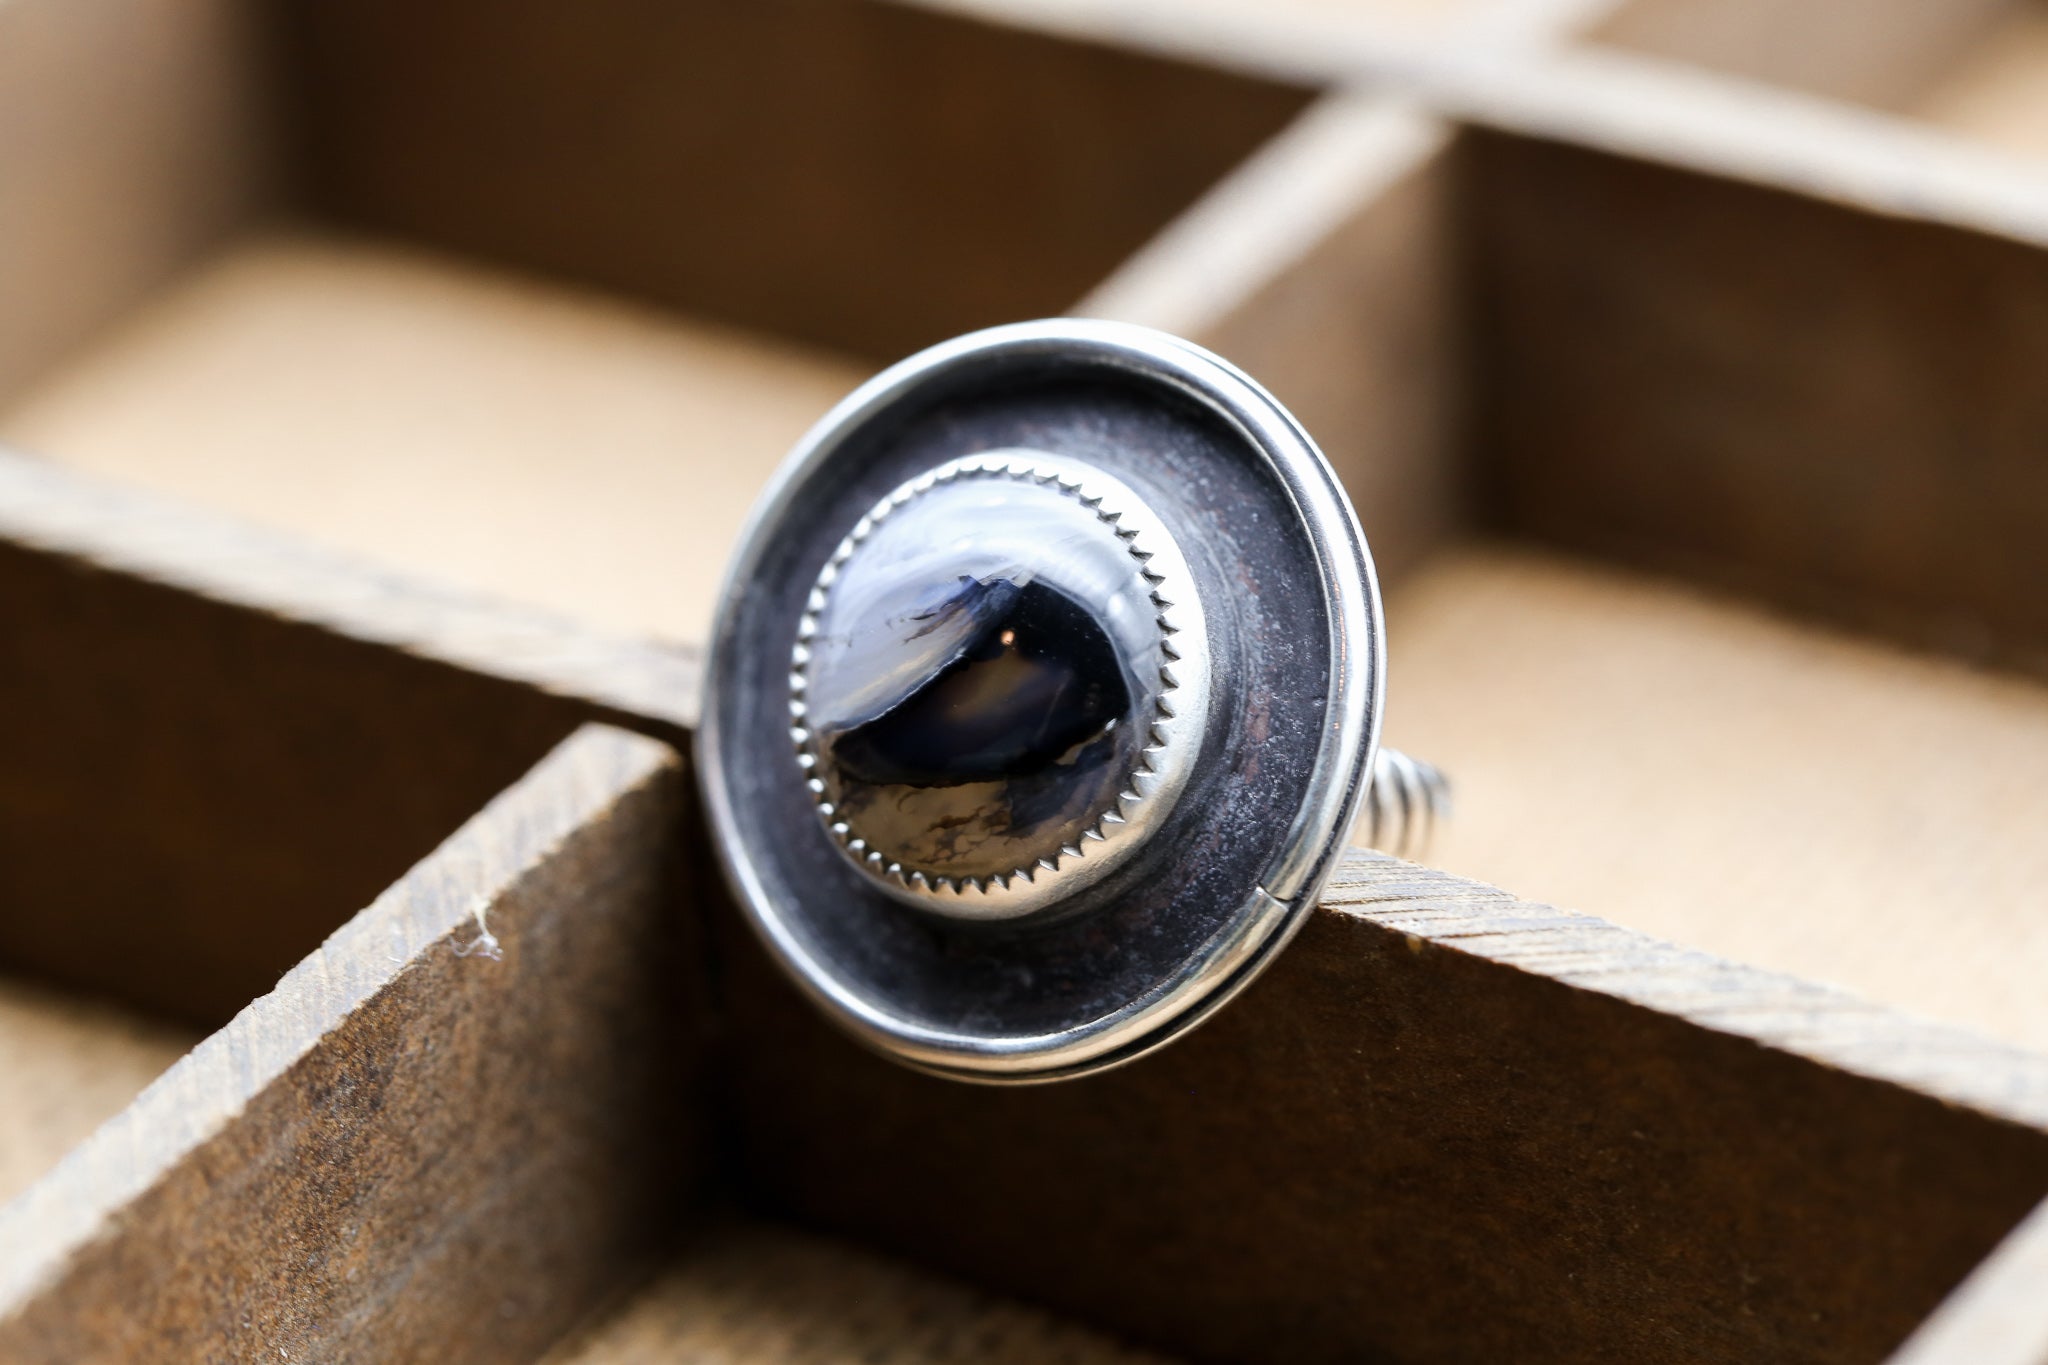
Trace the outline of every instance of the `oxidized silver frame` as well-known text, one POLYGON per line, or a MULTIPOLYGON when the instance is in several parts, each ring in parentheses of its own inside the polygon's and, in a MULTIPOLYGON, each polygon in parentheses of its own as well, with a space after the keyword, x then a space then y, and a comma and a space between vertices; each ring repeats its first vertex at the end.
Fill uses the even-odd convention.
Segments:
POLYGON ((1201 748, 1209 710, 1211 660, 1206 623, 1195 584, 1175 539, 1132 489, 1096 469, 1037 451, 1009 448, 954 460, 898 486, 857 522, 819 573, 799 625, 791 660, 791 732, 796 758, 828 831, 853 861, 889 895, 937 913, 975 921, 1014 919, 1047 909, 1101 879, 1141 847, 1181 796, 1201 748), (928 877, 873 850, 828 802, 825 782, 813 772, 821 765, 806 700, 818 619, 840 575, 878 526, 932 488, 974 477, 1026 481, 1061 490, 1116 540, 1149 585, 1164 659, 1158 674, 1164 686, 1146 723, 1154 742, 1142 751, 1113 803, 1074 842, 1006 875, 972 878, 928 877))
MULTIPOLYGON (((796 447, 755 507, 727 573, 709 658, 696 761, 719 858, 751 924, 783 969, 837 1021, 868 1045, 919 1068, 966 1079, 1027 1083, 1083 1074, 1126 1062, 1188 1030, 1250 982, 1294 934, 1310 911, 1364 799, 1378 744, 1385 668, 1381 606, 1373 566, 1355 517, 1329 465, 1285 408, 1239 370, 1192 344, 1140 327, 1094 320, 1052 320, 996 328, 943 343, 883 371, 834 408, 796 447), (1138 432, 1171 468, 1145 466, 1150 511, 1178 513, 1245 562, 1209 566, 1214 582, 1265 581, 1240 614, 1283 607, 1296 618, 1291 632, 1271 623, 1217 643, 1211 688, 1227 711, 1244 676, 1263 679, 1252 704, 1296 717, 1255 759, 1240 737, 1235 754, 1253 780, 1284 767, 1295 776, 1261 817, 1272 829, 1211 831, 1215 847, 1255 851, 1188 863, 1197 828, 1185 825, 1137 875, 1157 881, 1170 875, 1159 860, 1183 858, 1173 887, 1111 877, 1075 915, 1098 917, 1098 932, 1158 946, 1143 964, 1110 963, 1056 918, 1048 928, 949 943, 952 959, 931 944, 942 928, 916 922, 917 909, 871 904, 832 874, 784 823, 795 805, 777 784, 808 800, 789 755, 787 710, 774 731, 777 753, 755 752, 764 731, 747 680, 763 676, 761 658, 786 675, 803 595, 861 515, 911 470, 887 467, 953 431, 978 441, 987 426, 987 450, 1041 449, 1013 432, 1055 430, 1071 443, 1116 428, 1138 432), (1244 501, 1166 508, 1212 471, 1254 490, 1244 501), (1067 1015, 1047 1021, 1029 981, 1056 963, 1067 1015), (949 959, 971 960, 982 976, 954 981, 944 976, 949 959), (1105 404, 1104 417, 1071 409, 1105 404)), ((982 450, 938 451, 955 460, 982 450)))

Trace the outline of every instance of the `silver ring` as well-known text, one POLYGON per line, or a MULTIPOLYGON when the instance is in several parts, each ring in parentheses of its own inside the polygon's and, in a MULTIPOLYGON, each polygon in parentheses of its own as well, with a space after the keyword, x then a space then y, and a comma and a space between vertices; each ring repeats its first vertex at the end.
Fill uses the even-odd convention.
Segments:
POLYGON ((697 768, 721 863, 748 918, 779 963, 835 1020, 871 1046, 918 1068, 967 1079, 1026 1083, 1083 1074, 1132 1060, 1192 1027, 1255 977, 1302 923, 1355 821, 1377 848, 1411 853, 1445 806, 1436 770, 1377 746, 1385 673, 1380 599, 1363 536, 1330 467, 1288 412, 1240 371, 1188 342, 1121 323, 1056 320, 991 329, 936 346, 885 371, 844 400, 799 443, 756 508, 729 568, 711 648, 697 768))

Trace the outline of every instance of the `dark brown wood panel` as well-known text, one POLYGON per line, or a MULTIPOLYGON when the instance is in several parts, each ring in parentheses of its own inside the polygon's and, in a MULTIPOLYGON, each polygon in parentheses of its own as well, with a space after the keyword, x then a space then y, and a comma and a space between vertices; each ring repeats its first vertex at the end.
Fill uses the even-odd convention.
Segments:
MULTIPOLYGON (((519 678, 539 652, 531 631, 490 635, 498 676, 474 666, 477 612, 163 502, 119 495, 0 453, 0 907, 0 963, 8 971, 119 998, 139 1007, 202 1024, 223 1023, 582 721, 613 713, 602 701, 558 694, 519 678), (235 595, 209 591, 209 578, 242 585, 235 595)), ((560 653, 613 669, 628 690, 654 650, 606 650, 604 642, 580 636, 560 653)), ((677 707, 694 707, 694 668, 679 666, 677 707)), ((682 731, 649 707, 639 711, 641 726, 676 737, 682 731)))
POLYGON ((614 288, 708 315, 888 359, 972 327, 1063 312, 1173 215, 1303 108, 1309 92, 1201 66, 1001 27, 879 0, 615 0, 566 6, 539 0, 360 0, 279 7, 286 78, 302 133, 296 164, 312 204, 344 221, 614 288))
POLYGON ((691 788, 680 756, 657 741, 593 726, 565 743, 82 1147, 51 1177, 0 1212, 0 1357, 12 1362, 283 1360, 528 1361, 644 1273, 678 1234, 706 1183, 705 1111, 697 1100, 705 1004, 678 895, 685 882, 691 788))
POLYGON ((1707 578, 1937 647, 2036 669, 2048 668, 2048 364, 2048 255, 2035 246, 1956 226, 1879 213, 1768 185, 1746 183, 1535 137, 1480 131, 1467 137, 1465 177, 1473 272, 1471 335, 1482 405, 1475 454, 1499 525, 1649 567, 1707 578))
POLYGON ((1356 139, 1372 149, 1352 171, 1362 185, 1356 209, 1299 259, 1288 261, 1195 337, 1269 386, 1307 428, 1345 483, 1383 580, 1395 579, 1466 529, 1469 494, 1463 458, 1467 397, 1457 298, 1461 265, 1453 225, 1453 159, 1442 152, 1450 136, 1404 105, 1333 97, 1329 117, 1349 116, 1356 139))
POLYGON ((1888 1365, 2039 1365, 2048 1360, 2048 1297, 2042 1290, 2048 1283, 2048 1202, 2035 1209, 1888 1361, 1888 1365))
POLYGON ((1224 1360, 1867 1361, 1881 1357, 2048 1188, 2048 1062, 1907 1021, 1825 990, 1721 962, 1396 861, 1360 853, 1346 863, 1323 908, 1267 978, 1183 1044, 1107 1076, 1041 1089, 977 1089, 909 1074, 835 1036, 749 947, 735 952, 730 987, 739 1132, 730 1147, 760 1205, 1200 1358, 1224 1360))

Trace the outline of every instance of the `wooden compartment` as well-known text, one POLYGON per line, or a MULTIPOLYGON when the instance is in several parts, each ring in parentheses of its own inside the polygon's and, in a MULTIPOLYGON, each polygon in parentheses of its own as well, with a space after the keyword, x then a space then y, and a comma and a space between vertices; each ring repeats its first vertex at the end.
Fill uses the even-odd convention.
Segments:
POLYGON ((2006 172, 2016 176, 2040 176, 2039 161, 2048 154, 2048 10, 2036 0, 1945 0, 1941 3, 1817 3, 1793 6, 1757 0, 1636 0, 1603 14, 1591 27, 1591 35, 1603 42, 1793 89, 1856 102, 1898 115, 2019 161, 2006 172))
MULTIPOLYGON (((1957 142, 1616 51, 1625 44, 1733 68, 1704 34, 1755 31, 1738 0, 1711 7, 1506 6, 1441 17, 1127 5, 780 0, 762 5, 277 7, 28 0, 0 10, 0 116, 0 267, 0 434, 43 458, 0 457, 0 963, 0 1054, 33 1102, 1 1111, 0 1356, 653 1360, 698 1348, 769 1360, 896 1347, 907 1358, 1176 1355, 1257 1359, 1880 1359, 2048 1192, 2048 1032, 2035 901, 2048 796, 2048 467, 2038 435, 2048 232, 2033 189, 1957 142), (1237 359, 1297 410, 1345 475, 1387 577, 1393 653, 1389 736, 1454 768, 1464 810, 1433 871, 1358 852, 1272 977, 1187 1043, 1112 1075, 1043 1090, 981 1091, 893 1070, 830 1033, 774 974, 733 917, 702 851, 686 766, 702 623, 735 521, 783 447, 843 389, 896 354, 966 327, 1075 309, 1170 327, 1237 359)), ((2022 1230, 1910 1348, 1918 1359, 2024 1359, 2025 1332, 1980 1345, 2046 1238, 2022 1230)))

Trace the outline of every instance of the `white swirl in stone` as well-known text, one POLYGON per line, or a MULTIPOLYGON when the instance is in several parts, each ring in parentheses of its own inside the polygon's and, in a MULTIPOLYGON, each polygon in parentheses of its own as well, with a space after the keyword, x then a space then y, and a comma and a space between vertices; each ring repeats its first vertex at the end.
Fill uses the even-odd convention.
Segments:
POLYGON ((847 857, 896 898, 960 918, 1005 919, 1032 913, 1102 876, 1139 844, 1184 788, 1206 725, 1210 677, 1206 625, 1184 557, 1164 526, 1126 485, 1083 463, 1034 451, 1009 450, 952 461, 902 485, 882 500, 849 532, 819 575, 799 624, 791 668, 792 744, 821 819, 847 857))

